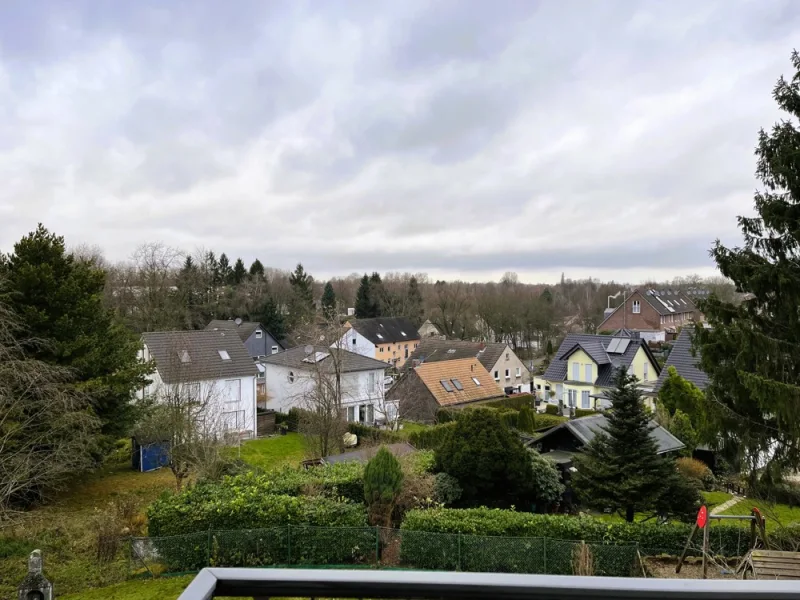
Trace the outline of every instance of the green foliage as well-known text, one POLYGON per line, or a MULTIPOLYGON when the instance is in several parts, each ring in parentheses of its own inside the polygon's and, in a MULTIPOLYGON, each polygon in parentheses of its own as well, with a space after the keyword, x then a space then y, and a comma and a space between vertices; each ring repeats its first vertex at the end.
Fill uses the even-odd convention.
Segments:
POLYGON ((559 415, 546 414, 536 414, 535 419, 535 428, 539 430, 553 427, 562 423, 567 420, 567 418, 559 415))
POLYGON ((521 410, 523 407, 534 408, 534 397, 530 394, 516 394, 511 396, 482 404, 485 407, 521 410))
POLYGON ((17 242, 11 254, 3 258, 4 287, 0 297, 25 325, 27 334, 38 343, 25 345, 26 356, 54 365, 69 368, 82 391, 88 394, 94 412, 101 421, 103 434, 109 442, 128 434, 137 414, 131 401, 133 392, 143 387, 153 366, 140 362, 137 355, 140 347, 139 339, 119 322, 103 303, 105 272, 91 261, 77 260, 65 250, 64 238, 51 233, 40 224, 37 229, 17 242))
POLYGON ((371 297, 370 280, 368 276, 365 273, 362 278, 356 295, 355 310, 355 316, 357 319, 368 318, 372 318, 378 316, 375 312, 371 297))
POLYGON ((536 426, 534 412, 527 406, 523 406, 518 413, 517 424, 517 428, 521 431, 530 433, 534 431, 536 426))
POLYGON ((437 502, 446 505, 450 505, 459 500, 462 494, 462 489, 457 479, 446 473, 437 473, 434 478, 434 494, 437 502))
POLYGON ((265 273, 264 267, 260 260, 256 258, 251 265, 249 269, 249 274, 251 278, 263 278, 265 273))
POLYGON ((545 414, 550 415, 556 415, 560 416, 558 405, 548 403, 545 407, 545 414))
POLYGON ((650 416, 643 403, 636 378, 619 369, 615 379, 615 387, 610 393, 612 408, 607 415, 607 426, 605 432, 597 435, 575 459, 576 471, 573 476, 573 487, 585 504, 598 509, 625 510, 627 520, 632 521, 635 513, 653 509, 665 489, 666 484, 675 470, 669 459, 657 453, 657 443, 650 434, 650 416))
POLYGON ((670 419, 668 430, 682 442, 687 446, 683 452, 686 456, 690 456, 696 448, 698 444, 698 437, 692 425, 690 417, 678 408, 670 419))
POLYGON ((422 295, 416 277, 412 276, 409 280, 408 284, 405 310, 405 314, 414 325, 418 328, 421 326, 424 320, 424 307, 422 295))
POLYGON ((436 420, 438 424, 442 424, 452 422, 456 420, 457 416, 457 410, 453 409, 439 408, 436 413, 436 420))
POLYGON ((419 431, 412 432, 409 436, 409 443, 418 449, 429 449, 434 451, 440 447, 449 431, 453 430, 456 426, 456 422, 452 421, 419 431))
POLYGON ((385 446, 381 446, 375 456, 368 461, 363 473, 364 485, 364 499, 378 525, 390 519, 393 506, 402 487, 403 473, 400 464, 397 459, 385 446))
POLYGON ((35 548, 33 544, 19 539, 14 538, 0 537, 0 559, 18 557, 23 559, 27 557, 35 548))
POLYGON ((335 318, 337 313, 337 299, 332 285, 330 281, 328 281, 325 286, 321 300, 322 308, 324 316, 329 319, 335 318))
POLYGON ((533 470, 533 484, 535 500, 538 512, 546 512, 548 508, 560 500, 565 489, 558 470, 554 463, 537 452, 533 451, 529 451, 533 470))
POLYGON ((575 418, 579 418, 592 415, 597 414, 597 411, 592 409, 586 409, 576 408, 575 411, 575 418))
POLYGON ((246 268, 241 258, 237 258, 235 264, 231 273, 231 278, 230 283, 233 285, 238 285, 242 283, 246 278, 248 273, 246 268))
POLYGON ((492 409, 476 409, 469 411, 452 426, 448 425, 438 426, 450 428, 436 451, 436 470, 455 476, 463 490, 459 504, 467 506, 481 505, 500 506, 523 505, 533 497, 531 461, 518 436, 506 426, 492 409))
POLYGON ((270 296, 266 296, 258 308, 250 314, 251 320, 261 323, 264 327, 276 340, 280 341, 285 339, 287 335, 287 328, 284 317, 273 298, 270 296))
POLYGON ((299 263, 290 275, 289 282, 293 292, 289 302, 289 314, 290 328, 294 330, 310 321, 314 312, 313 287, 313 279, 304 269, 303 265, 299 263))
POLYGON ((375 443, 373 444, 381 443, 385 444, 392 443, 396 443, 404 441, 404 435, 398 432, 385 430, 355 422, 350 422, 347 424, 348 432, 357 436, 360 444, 364 442, 375 443))
POLYGON ((679 411, 689 417, 690 424, 694 430, 703 429, 706 420, 704 408, 705 402, 703 392, 692 383, 680 376, 674 366, 670 366, 666 377, 659 392, 658 398, 670 415, 674 415, 679 411))

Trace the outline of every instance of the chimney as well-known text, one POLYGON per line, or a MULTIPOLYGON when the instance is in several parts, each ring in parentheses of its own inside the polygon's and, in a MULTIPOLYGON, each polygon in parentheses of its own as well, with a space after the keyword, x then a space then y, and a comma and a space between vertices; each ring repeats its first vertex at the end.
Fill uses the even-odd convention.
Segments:
POLYGON ((418 359, 412 359, 412 368, 415 368, 419 366, 420 364, 420 360, 418 359))

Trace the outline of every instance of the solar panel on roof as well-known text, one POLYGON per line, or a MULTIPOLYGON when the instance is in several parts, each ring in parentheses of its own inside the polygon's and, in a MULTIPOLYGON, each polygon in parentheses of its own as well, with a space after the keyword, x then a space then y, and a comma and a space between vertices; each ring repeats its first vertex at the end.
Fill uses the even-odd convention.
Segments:
POLYGON ((607 352, 610 353, 615 353, 617 352, 617 348, 621 340, 616 338, 615 338, 613 339, 612 339, 608 347, 607 348, 607 352))
POLYGON ((630 339, 624 338, 623 339, 619 339, 619 343, 617 347, 617 353, 622 354, 626 351, 631 341, 630 339))
POLYGON ((630 342, 630 338, 613 338, 606 351, 611 354, 621 354, 625 352, 630 342))

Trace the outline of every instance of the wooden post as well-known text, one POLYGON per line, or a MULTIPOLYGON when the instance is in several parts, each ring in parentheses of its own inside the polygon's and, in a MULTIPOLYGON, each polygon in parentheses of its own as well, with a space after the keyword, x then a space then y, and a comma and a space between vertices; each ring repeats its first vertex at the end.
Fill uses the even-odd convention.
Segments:
POLYGON ((753 517, 750 523, 750 551, 756 547, 756 522, 757 516, 756 518, 755 512, 751 511, 751 516, 753 517))
POLYGON ((709 521, 707 521, 703 530, 703 553, 702 558, 703 574, 702 578, 707 579, 708 556, 709 538, 709 521))
POLYGON ((695 523, 691 531, 688 539, 684 549, 681 555, 678 563, 676 567, 676 574, 680 573, 681 568, 689 549, 690 545, 695 534, 698 528, 697 524, 695 523))

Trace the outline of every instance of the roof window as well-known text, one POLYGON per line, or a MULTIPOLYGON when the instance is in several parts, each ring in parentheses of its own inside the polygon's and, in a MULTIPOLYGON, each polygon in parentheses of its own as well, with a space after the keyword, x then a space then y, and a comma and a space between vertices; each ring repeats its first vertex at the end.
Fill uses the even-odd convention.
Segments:
POLYGON ((227 361, 231 360, 231 359, 227 351, 228 350, 218 350, 219 355, 220 357, 223 361, 227 361))

